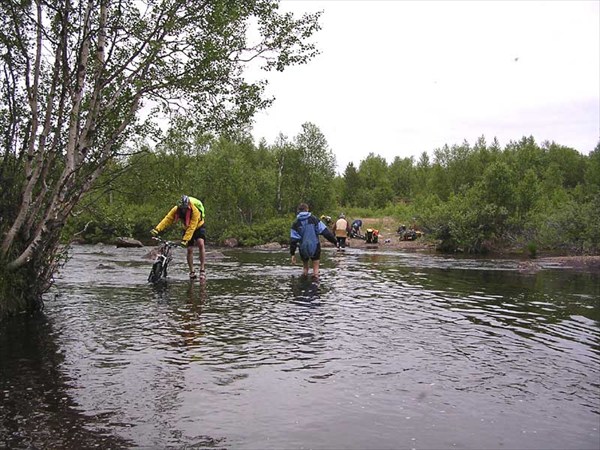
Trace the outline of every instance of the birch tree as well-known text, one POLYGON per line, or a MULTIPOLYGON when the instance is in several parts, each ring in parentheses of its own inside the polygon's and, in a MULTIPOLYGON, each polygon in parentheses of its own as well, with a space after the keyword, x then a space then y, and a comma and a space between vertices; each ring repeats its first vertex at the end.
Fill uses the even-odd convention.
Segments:
POLYGON ((243 70, 251 63, 265 70, 283 70, 288 66, 307 62, 318 53, 310 38, 319 28, 319 13, 300 16, 279 12, 279 1, 261 0, 11 0, 1 0, 0 56, 2 60, 0 110, 2 153, 0 157, 0 203, 2 207, 0 223, 0 315, 41 306, 41 296, 49 287, 60 259, 59 242, 62 227, 83 193, 89 190, 112 158, 125 151, 128 139, 150 133, 157 117, 182 114, 206 129, 224 132, 248 124, 255 112, 268 106, 272 100, 264 96, 265 80, 247 81, 243 70))

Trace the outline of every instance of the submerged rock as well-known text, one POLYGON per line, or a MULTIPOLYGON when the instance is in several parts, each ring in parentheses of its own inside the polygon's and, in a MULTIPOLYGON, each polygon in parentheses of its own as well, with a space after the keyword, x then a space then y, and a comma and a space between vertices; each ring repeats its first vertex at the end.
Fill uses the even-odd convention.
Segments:
POLYGON ((144 245, 139 241, 135 239, 131 238, 123 237, 118 237, 115 243, 117 248, 122 247, 143 247, 144 245))
POLYGON ((255 246, 254 248, 257 249, 278 250, 282 248, 282 245, 276 242, 273 242, 265 244, 255 246))
POLYGON ((224 246, 232 248, 237 247, 239 244, 238 240, 235 238, 228 238, 223 242, 224 246))

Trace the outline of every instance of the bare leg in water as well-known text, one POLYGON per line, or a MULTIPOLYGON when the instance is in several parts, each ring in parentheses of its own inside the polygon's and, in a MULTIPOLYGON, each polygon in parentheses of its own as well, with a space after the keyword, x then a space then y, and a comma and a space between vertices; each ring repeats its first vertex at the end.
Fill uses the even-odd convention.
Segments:
MULTIPOLYGON (((200 277, 205 276, 205 246, 204 239, 200 238, 195 241, 199 249, 200 263, 200 277)), ((187 247, 187 261, 189 269, 190 274, 194 273, 194 261, 193 259, 194 245, 190 245, 192 246, 187 247)))
POLYGON ((320 261, 318 260, 313 260, 313 276, 314 278, 318 278, 320 275, 319 269, 320 265, 320 261))

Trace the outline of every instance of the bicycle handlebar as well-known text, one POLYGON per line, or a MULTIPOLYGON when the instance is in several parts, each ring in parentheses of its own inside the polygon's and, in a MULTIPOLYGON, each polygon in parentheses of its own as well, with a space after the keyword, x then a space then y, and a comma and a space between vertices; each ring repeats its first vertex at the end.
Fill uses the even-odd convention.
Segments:
POLYGON ((181 244, 176 242, 165 240, 160 237, 154 236, 151 238, 158 241, 162 244, 164 244, 171 247, 181 246, 181 244))

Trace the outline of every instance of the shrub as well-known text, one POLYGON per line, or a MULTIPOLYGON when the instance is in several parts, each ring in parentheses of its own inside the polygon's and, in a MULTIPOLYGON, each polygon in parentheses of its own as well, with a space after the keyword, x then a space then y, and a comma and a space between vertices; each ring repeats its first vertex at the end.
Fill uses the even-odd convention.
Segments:
POLYGON ((81 211, 76 215, 70 218, 63 231, 63 240, 68 240, 74 237, 82 239, 87 243, 109 242, 118 237, 130 237, 142 240, 147 239, 150 231, 166 213, 166 211, 157 212, 155 207, 145 204, 130 204, 126 207, 104 206, 94 206, 81 211))
POLYGON ((441 241, 439 249, 443 251, 464 251, 470 253, 482 253, 489 250, 487 244, 503 234, 508 216, 508 212, 505 207, 482 201, 477 188, 471 188, 462 193, 455 195, 451 195, 447 202, 438 204, 432 203, 428 210, 424 211, 421 217, 424 227, 437 239, 441 241))
POLYGON ((535 217, 540 242, 545 248, 553 250, 567 250, 579 253, 597 253, 600 249, 600 195, 596 195, 590 200, 584 203, 580 203, 574 200, 567 200, 561 204, 555 205, 547 211, 540 211, 535 217))
POLYGON ((218 243, 223 243, 226 238, 236 238, 241 246, 248 247, 275 242, 283 245, 289 243, 290 229, 293 218, 274 218, 262 223, 256 224, 251 226, 245 225, 230 226, 222 233, 218 243))
POLYGON ((535 242, 531 241, 530 240, 527 244, 527 251, 530 258, 536 258, 537 254, 537 245, 535 242))

